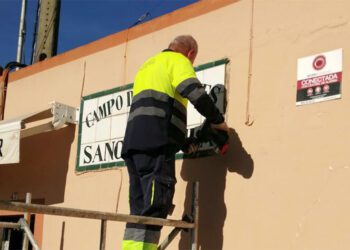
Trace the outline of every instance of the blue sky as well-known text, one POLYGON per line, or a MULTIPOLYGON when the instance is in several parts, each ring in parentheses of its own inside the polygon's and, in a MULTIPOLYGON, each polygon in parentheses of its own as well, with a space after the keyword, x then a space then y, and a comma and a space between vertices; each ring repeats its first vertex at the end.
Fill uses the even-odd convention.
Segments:
MULTIPOLYGON (((61 0, 61 11, 59 29, 58 53, 61 53, 125 29, 129 27, 133 24, 144 14, 148 12, 151 14, 143 21, 145 22, 164 14, 198 1, 199 0, 61 0)), ((19 27, 19 23, 21 8, 21 0, 0 0, 0 66, 4 67, 8 62, 16 60, 19 27)), ((37 4, 37 0, 27 0, 27 28, 24 53, 26 65, 30 63, 31 49, 33 38, 33 30, 35 19, 35 13, 37 4)))

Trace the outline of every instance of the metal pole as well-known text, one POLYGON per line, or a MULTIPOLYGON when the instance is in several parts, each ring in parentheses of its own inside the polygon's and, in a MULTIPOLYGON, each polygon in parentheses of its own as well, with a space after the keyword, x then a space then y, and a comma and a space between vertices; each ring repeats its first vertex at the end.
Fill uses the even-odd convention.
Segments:
POLYGON ((36 250, 40 250, 39 246, 38 246, 30 229, 28 225, 24 219, 22 217, 19 221, 20 226, 21 224, 21 229, 24 230, 25 234, 27 235, 29 240, 32 245, 32 247, 36 250))
POLYGON ((167 248, 167 247, 177 235, 182 229, 180 228, 174 228, 162 243, 158 246, 157 250, 163 250, 167 248))
MULTIPOLYGON (((24 232, 23 237, 23 239, 22 250, 28 250, 28 237, 26 233, 27 232, 24 232)), ((29 226, 30 224, 30 213, 25 213, 24 216, 24 220, 29 226)), ((26 193, 26 201, 25 199, 26 204, 30 204, 31 203, 31 199, 32 199, 31 193, 26 193)))
POLYGON ((7 222, 0 222, 0 228, 8 228, 19 229, 20 227, 21 226, 17 223, 7 222))
POLYGON ((23 49, 25 34, 26 33, 25 28, 26 9, 26 6, 27 0, 22 0, 21 14, 20 18, 19 35, 18 41, 17 56, 16 61, 20 63, 22 63, 23 53, 23 49))
POLYGON ((192 210, 192 214, 194 221, 194 227, 191 231, 191 250, 198 250, 198 233, 199 209, 199 182, 195 182, 194 184, 193 182, 193 197, 192 210))
POLYGON ((11 241, 11 236, 12 230, 9 230, 7 237, 7 241, 5 243, 5 249, 9 249, 11 241))

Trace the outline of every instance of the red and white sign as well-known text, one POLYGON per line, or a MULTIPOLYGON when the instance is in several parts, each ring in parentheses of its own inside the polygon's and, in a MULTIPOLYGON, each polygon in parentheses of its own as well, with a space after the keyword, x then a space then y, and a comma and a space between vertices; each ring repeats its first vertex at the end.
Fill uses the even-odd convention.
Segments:
POLYGON ((342 65, 342 49, 339 49, 298 59, 297 78, 297 97, 296 104, 297 106, 330 100, 341 98, 342 65))

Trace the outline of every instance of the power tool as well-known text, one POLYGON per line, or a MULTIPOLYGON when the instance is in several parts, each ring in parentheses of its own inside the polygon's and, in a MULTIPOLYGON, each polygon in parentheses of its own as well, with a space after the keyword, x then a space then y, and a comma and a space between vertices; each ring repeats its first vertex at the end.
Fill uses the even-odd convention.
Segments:
POLYGON ((229 145, 228 141, 229 137, 227 132, 222 130, 212 128, 210 123, 206 121, 205 121, 202 126, 197 132, 196 135, 197 139, 197 144, 205 142, 212 142, 216 147, 220 153, 222 155, 223 155, 227 152, 229 145))
MULTIPOLYGON (((225 154, 229 147, 228 141, 229 137, 227 132, 220 130, 212 128, 210 123, 206 119, 200 126, 190 129, 190 134, 181 148, 183 152, 188 152, 191 144, 197 146, 198 151, 186 156, 191 157, 195 157, 201 154, 214 154, 220 152, 221 155, 225 154)), ((226 105, 226 91, 224 85, 218 84, 213 86, 209 94, 210 97, 221 113, 225 113, 226 105)))
MULTIPOLYGON (((228 133, 222 130, 212 128, 210 123, 206 121, 200 126, 200 127, 195 130, 194 136, 187 138, 183 146, 182 147, 182 151, 187 152, 189 151, 189 148, 191 144, 195 145, 199 148, 201 144, 207 143, 211 143, 214 147, 210 147, 211 150, 217 153, 219 152, 222 156, 223 155, 227 152, 229 145, 228 141, 229 139, 228 133)), ((199 152, 194 152, 190 155, 194 156, 199 152)))

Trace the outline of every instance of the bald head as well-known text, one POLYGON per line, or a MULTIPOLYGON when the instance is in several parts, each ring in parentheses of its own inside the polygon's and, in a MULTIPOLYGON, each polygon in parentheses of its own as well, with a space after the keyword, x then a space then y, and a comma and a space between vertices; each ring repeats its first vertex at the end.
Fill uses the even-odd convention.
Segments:
POLYGON ((198 50, 198 45, 196 41, 192 36, 188 35, 182 35, 177 37, 170 43, 168 48, 172 50, 180 53, 187 57, 192 63, 193 63, 196 57, 198 50))

